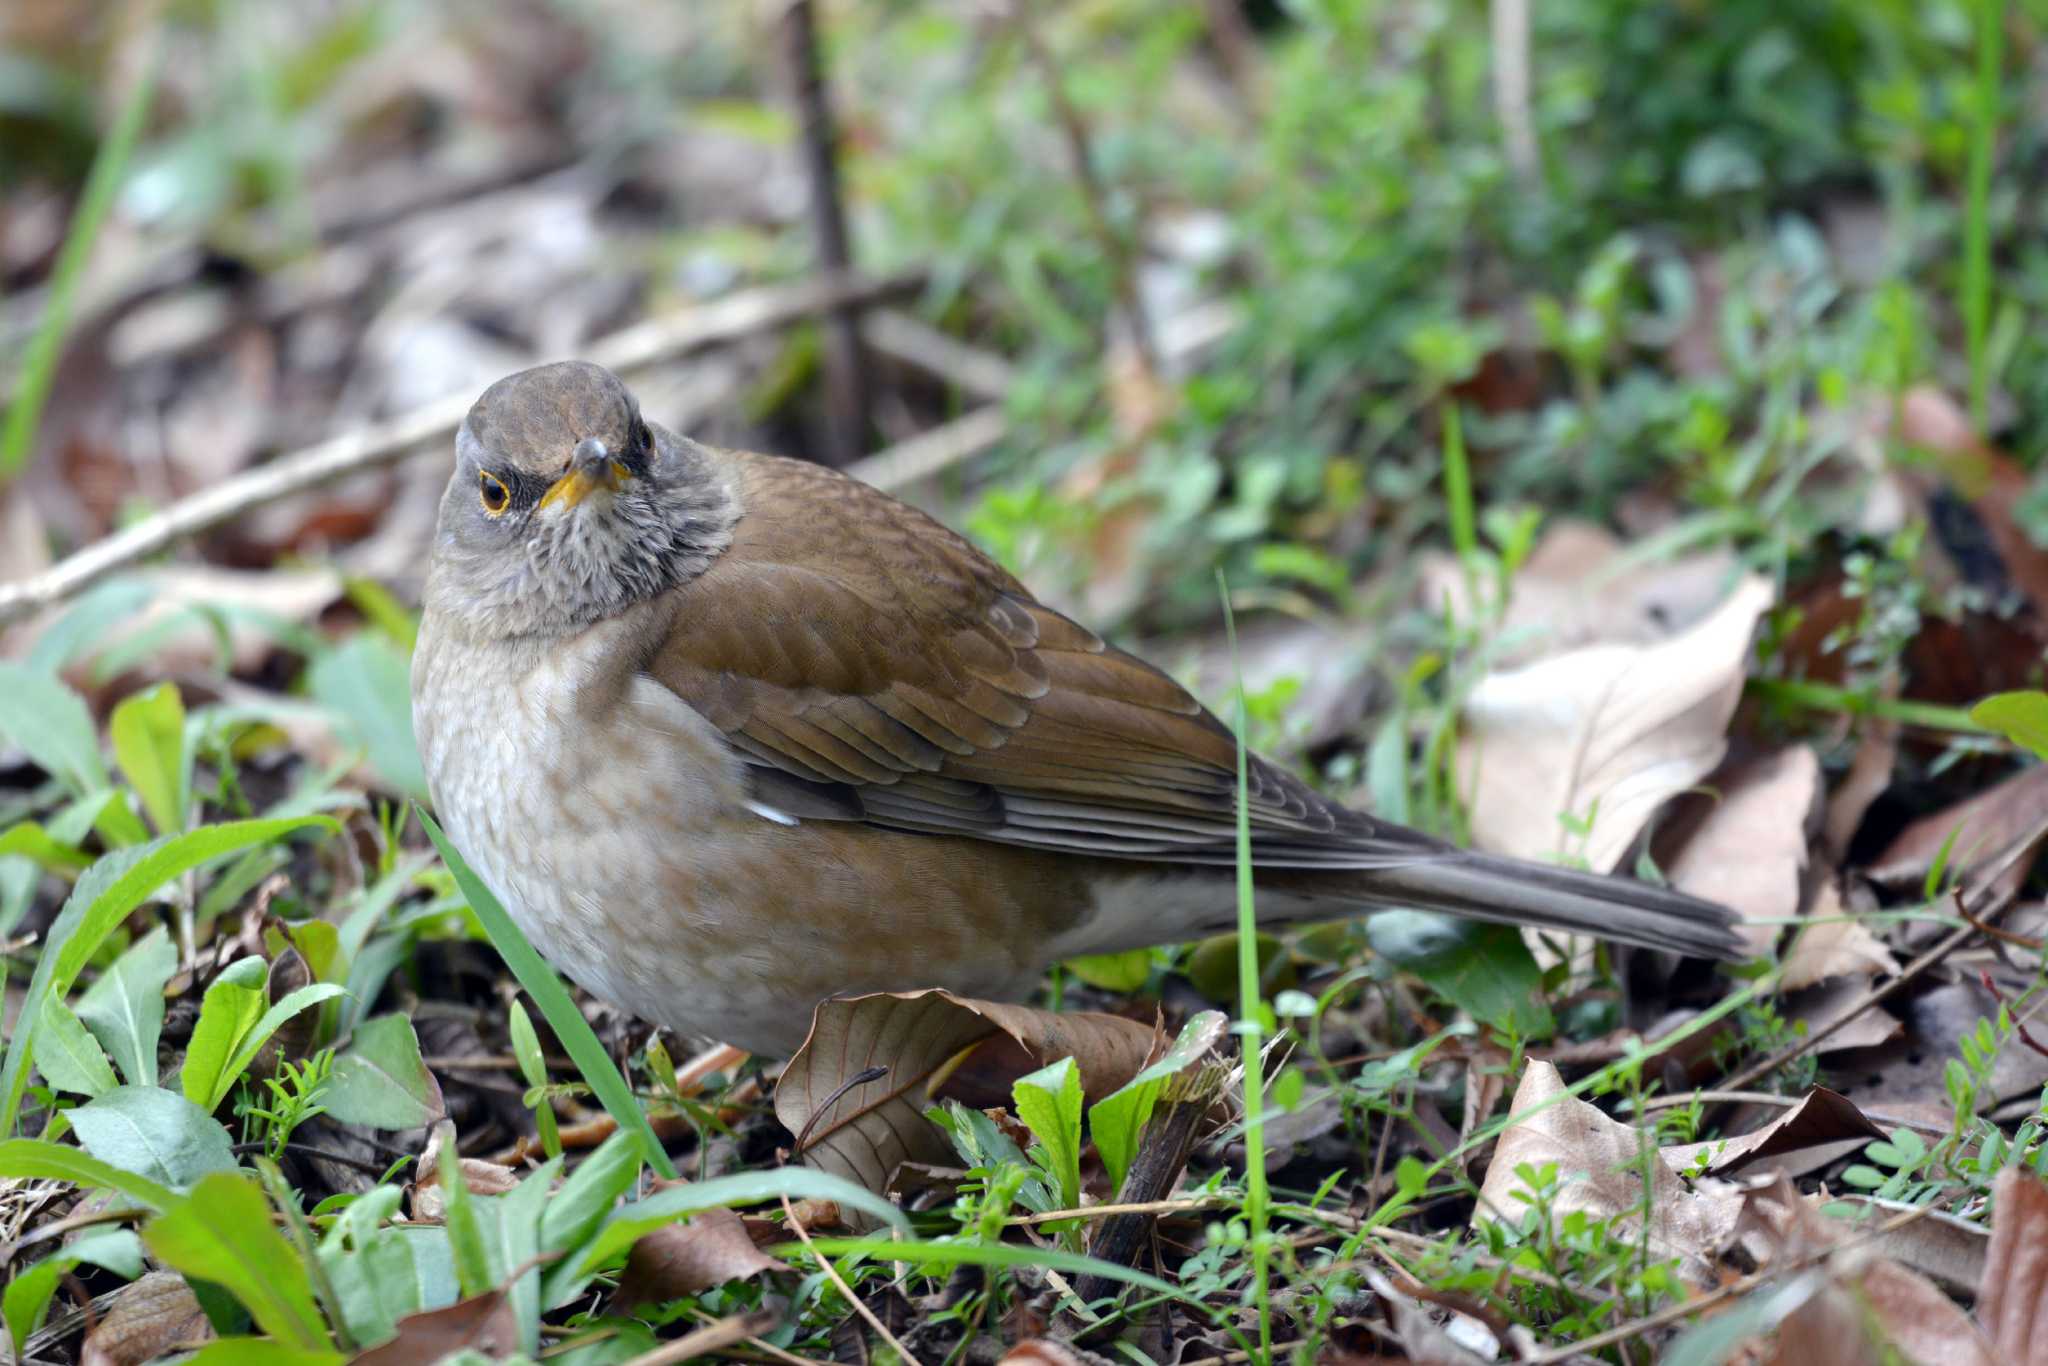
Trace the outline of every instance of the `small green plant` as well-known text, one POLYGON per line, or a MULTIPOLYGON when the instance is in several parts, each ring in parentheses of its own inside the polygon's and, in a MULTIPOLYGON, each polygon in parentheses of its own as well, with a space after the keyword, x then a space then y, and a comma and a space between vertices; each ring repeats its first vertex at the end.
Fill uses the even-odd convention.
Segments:
POLYGON ((268 1098, 260 1102, 245 1083, 243 1096, 236 1103, 235 1112, 244 1122, 245 1142, 261 1144, 264 1154, 274 1161, 281 1160, 293 1133, 309 1120, 328 1111, 318 1100, 331 1081, 335 1050, 329 1046, 298 1062, 280 1060, 277 1076, 262 1079, 261 1085, 268 1098))

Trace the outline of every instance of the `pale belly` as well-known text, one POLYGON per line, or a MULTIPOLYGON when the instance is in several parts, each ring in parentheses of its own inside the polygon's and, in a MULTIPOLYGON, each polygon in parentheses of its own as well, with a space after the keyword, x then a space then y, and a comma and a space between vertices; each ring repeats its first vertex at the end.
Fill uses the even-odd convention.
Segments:
MULTIPOLYGON (((590 706, 588 671, 557 653, 551 667, 527 670, 520 686, 490 688, 495 710, 434 707, 416 721, 437 812, 455 844, 543 955, 587 991, 654 1024, 773 1055, 788 1055, 804 1040, 815 1004, 829 996, 938 986, 981 997, 1016 998, 1036 984, 1052 954, 1093 911, 1090 883, 1077 861, 973 841, 886 832, 843 822, 780 823, 750 808, 739 767, 716 732, 675 695, 642 677, 604 705, 590 706)), ((415 692, 439 699, 446 651, 422 661, 415 692)))

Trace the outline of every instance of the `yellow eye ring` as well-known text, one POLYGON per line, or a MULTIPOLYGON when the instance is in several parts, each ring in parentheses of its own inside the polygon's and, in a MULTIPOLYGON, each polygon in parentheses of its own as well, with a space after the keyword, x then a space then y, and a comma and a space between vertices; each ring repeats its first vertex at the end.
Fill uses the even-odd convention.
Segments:
POLYGON ((504 483, 488 471, 479 471, 479 488, 481 505, 487 513, 493 516, 503 515, 509 505, 509 490, 504 483))

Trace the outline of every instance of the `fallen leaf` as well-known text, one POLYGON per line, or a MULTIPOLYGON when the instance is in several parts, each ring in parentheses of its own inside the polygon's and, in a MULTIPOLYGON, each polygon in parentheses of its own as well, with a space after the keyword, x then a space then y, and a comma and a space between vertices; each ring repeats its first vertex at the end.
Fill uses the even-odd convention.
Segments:
MULTIPOLYGON (((1513 1123, 1501 1134, 1486 1175, 1474 1220, 1519 1220, 1529 1206, 1515 1194, 1525 1186, 1516 1168, 1556 1163, 1561 1179, 1550 1204, 1553 1220, 1579 1210, 1597 1220, 1616 1219, 1619 1227, 1641 1228, 1640 1215, 1646 1204, 1642 1183, 1646 1148, 1654 1138, 1607 1116, 1597 1108, 1570 1095, 1558 1069, 1545 1062, 1531 1061, 1517 1088, 1510 1112, 1513 1123)), ((1705 1286, 1714 1283, 1713 1258, 1732 1236, 1744 1204, 1740 1194, 1690 1190, 1677 1171, 1653 1150, 1649 1156, 1648 1243, 1661 1256, 1677 1257, 1686 1276, 1705 1286)))
POLYGON ((1975 916, 1984 917, 2013 897, 2024 882, 2048 827, 2048 764, 2036 764, 1973 797, 1915 821, 1902 830, 1865 872, 1872 880, 1891 885, 1916 886, 1923 882, 1946 846, 1948 875, 1962 875, 1964 893, 1975 916))
MULTIPOLYGON (((1814 1362, 1878 1362, 1884 1358, 1865 1325, 1875 1326, 1886 1341, 1913 1360, 1935 1366, 1998 1366, 1994 1351, 1967 1316, 1932 1282, 1892 1261, 1852 1246, 1824 1261, 1828 1283, 1785 1318, 1779 1329, 1777 1351, 1770 1359, 1791 1366, 1809 1366, 1814 1362)), ((1789 1261, 1827 1253, 1863 1226, 1827 1218, 1781 1176, 1775 1185, 1749 1193, 1745 1224, 1762 1234, 1767 1249, 1765 1260, 1789 1261)))
POLYGON ((733 1281, 791 1268, 760 1250, 740 1217, 729 1209, 704 1210, 685 1223, 668 1225, 642 1237, 634 1244, 614 1296, 614 1310, 630 1311, 638 1305, 665 1303, 733 1281))
POLYGON ((1826 1088, 1814 1087, 1794 1106, 1784 1111, 1780 1117, 1752 1133, 1736 1137, 1667 1147, 1660 1151, 1666 1163, 1682 1172, 1692 1172, 1702 1153, 1709 1159, 1702 1171, 1713 1176, 1727 1175, 1768 1157, 1852 1138, 1883 1139, 1887 1135, 1845 1097, 1826 1088))
POLYGON ((1856 834, 1872 804, 1890 787, 1899 749, 1899 724, 1883 718, 1865 718, 1848 771, 1829 797, 1823 827, 1823 848, 1829 861, 1838 866, 1846 861, 1856 834))
POLYGON ((1992 1233, 1977 1294, 1977 1317, 1993 1346, 2013 1362, 2034 1360, 2048 1340, 2048 1185, 2024 1169, 2008 1166, 1996 1179, 1993 1189, 1992 1233))
POLYGON ((1008 1349, 998 1360, 998 1366, 1089 1366, 1096 1358, 1082 1353, 1069 1344, 1046 1338, 1032 1338, 1018 1343, 1008 1349))
POLYGON ((1767 954, 1783 934, 1783 922, 1798 913, 1810 834, 1819 812, 1821 777, 1819 759, 1807 745, 1793 745, 1768 756, 1726 766, 1706 783, 1709 792, 1682 796, 1656 842, 1659 860, 1670 882, 1681 890, 1735 909, 1746 921, 1739 929, 1757 955, 1767 954))
POLYGON ((1833 1195, 1834 1202, 1868 1210, 1861 1227, 1872 1230, 1871 1247, 1910 1270, 1931 1278, 1952 1296, 1973 1297, 1984 1275, 1989 1247, 1989 1234, 1977 1223, 1936 1210, 1920 1211, 1923 1207, 1851 1193, 1833 1195), (1899 1227, 1880 1233, 1874 1229, 1893 1216, 1911 1212, 1917 1216, 1899 1227))
POLYGON ((907 1161, 944 1164, 953 1154, 942 1132, 923 1118, 935 1078, 947 1088, 971 1088, 963 1102, 1003 1103, 1015 1078, 1064 1057, 1075 1057, 1088 1099, 1099 1099, 1136 1075, 1163 1040, 1155 1028, 1116 1016, 1082 1012, 1055 1013, 958 997, 942 990, 831 999, 817 1006, 809 1036, 785 1069, 774 1094, 778 1119, 802 1140, 801 1156, 810 1164, 880 1192, 897 1164, 907 1161), (827 1114, 818 1112, 850 1079, 879 1066, 888 1072, 841 1095, 827 1114))
MULTIPOLYGON (((1624 541, 1600 525, 1574 518, 1551 521, 1512 579, 1507 604, 1488 634, 1499 642, 1497 663, 1510 666, 1594 644, 1653 644, 1701 622, 1722 601, 1736 569, 1735 557, 1725 552, 1706 553, 1646 564, 1635 561, 1624 541)), ((1449 609, 1460 621, 1484 620, 1462 565, 1454 556, 1438 553, 1424 557, 1420 571, 1421 597, 1431 610, 1449 609)))
POLYGON ((1895 976, 1902 970, 1890 951, 1860 920, 1850 918, 1833 883, 1824 883, 1809 914, 1813 922, 1803 928, 1782 959, 1780 986, 1785 991, 1797 991, 1832 978, 1851 976, 1895 976))
MULTIPOLYGON (((424 1222, 439 1222, 445 1214, 445 1195, 440 1186, 440 1168, 439 1153, 443 1134, 449 1126, 438 1125, 430 1132, 426 1146, 415 1168, 421 1175, 411 1188, 412 1218, 424 1222)), ((520 1184, 519 1172, 506 1165, 481 1159, 461 1158, 459 1164, 465 1186, 474 1195, 503 1195, 520 1184)))
POLYGON ((506 1292, 499 1288, 443 1308, 409 1315, 399 1319, 397 1336, 356 1356, 350 1366, 425 1366, 467 1349, 491 1359, 504 1358, 520 1350, 519 1318, 506 1292))
POLYGON ((1902 1037, 1905 1027, 1899 1019, 1881 1008, 1860 1009, 1867 995, 1867 984, 1850 978, 1835 978, 1824 984, 1788 994, 1780 1010, 1789 1021, 1805 1024, 1807 1037, 1813 1037, 1853 1010, 1857 1013, 1840 1028, 1820 1039, 1813 1050, 1821 1055, 1880 1046, 1902 1037))
POLYGON ((105 1315, 85 1338, 79 1357, 80 1366, 136 1366, 180 1349, 191 1347, 215 1337, 211 1324, 182 1274, 168 1271, 151 1271, 119 1290, 105 1315))
POLYGON ((1741 694, 1755 624, 1774 598, 1768 581, 1751 575, 1705 621, 1657 645, 1597 645, 1482 679, 1466 702, 1464 756, 1471 772, 1471 822, 1475 843, 1490 851, 1538 859, 1560 853, 1579 853, 1595 871, 1612 871, 1659 805, 1711 772, 1725 752, 1727 723, 1741 694), (1591 828, 1582 838, 1567 828, 1566 819, 1591 828))
POLYGON ((1429 1366, 1478 1366, 1499 1356, 1499 1341, 1486 1326, 1470 1316, 1453 1311, 1450 1322, 1439 1324, 1433 1307, 1396 1288, 1391 1280, 1375 1269, 1367 1268, 1364 1277, 1380 1302, 1409 1361, 1429 1366), (1479 1337, 1492 1350, 1483 1352, 1468 1344, 1471 1338, 1479 1337))

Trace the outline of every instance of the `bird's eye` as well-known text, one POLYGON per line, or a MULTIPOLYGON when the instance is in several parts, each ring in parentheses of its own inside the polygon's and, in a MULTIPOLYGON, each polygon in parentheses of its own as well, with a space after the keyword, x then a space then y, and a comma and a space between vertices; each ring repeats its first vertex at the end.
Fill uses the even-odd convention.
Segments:
POLYGON ((479 476, 480 498, 482 505, 486 512, 494 516, 502 514, 509 504, 509 489, 499 478, 487 471, 482 471, 479 476))

